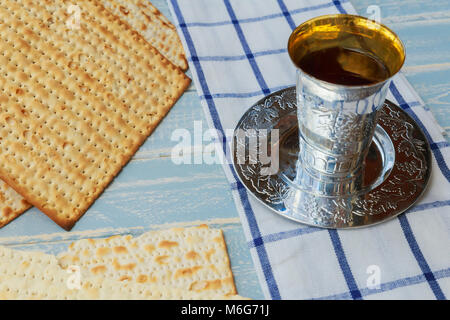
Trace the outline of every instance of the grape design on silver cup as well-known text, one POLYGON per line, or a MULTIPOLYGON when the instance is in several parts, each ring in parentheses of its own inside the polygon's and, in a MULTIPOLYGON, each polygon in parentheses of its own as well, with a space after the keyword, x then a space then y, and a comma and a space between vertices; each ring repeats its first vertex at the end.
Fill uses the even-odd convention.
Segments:
POLYGON ((301 151, 300 158, 305 169, 320 174, 347 179, 358 172, 371 144, 379 113, 385 99, 390 80, 400 69, 405 59, 404 48, 399 38, 388 28, 371 20, 359 16, 349 15, 327 15, 312 19, 298 26, 291 35, 288 42, 288 52, 297 69, 297 95, 300 147, 301 151))

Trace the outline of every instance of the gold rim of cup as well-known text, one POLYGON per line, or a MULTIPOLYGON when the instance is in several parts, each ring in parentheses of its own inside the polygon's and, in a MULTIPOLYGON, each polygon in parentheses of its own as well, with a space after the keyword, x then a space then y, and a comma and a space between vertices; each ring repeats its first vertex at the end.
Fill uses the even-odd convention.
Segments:
POLYGON ((296 62, 309 53, 333 47, 341 47, 354 50, 361 50, 379 60, 383 63, 387 70, 389 76, 385 79, 363 86, 358 86, 359 88, 366 87, 375 86, 391 78, 400 70, 404 63, 406 54, 404 46, 398 35, 386 26, 373 20, 358 15, 342 14, 333 14, 331 15, 324 15, 313 18, 299 25, 291 34, 288 41, 288 53, 292 61, 296 67, 309 76, 321 82, 344 87, 353 87, 355 86, 332 83, 320 79, 300 68, 296 62))

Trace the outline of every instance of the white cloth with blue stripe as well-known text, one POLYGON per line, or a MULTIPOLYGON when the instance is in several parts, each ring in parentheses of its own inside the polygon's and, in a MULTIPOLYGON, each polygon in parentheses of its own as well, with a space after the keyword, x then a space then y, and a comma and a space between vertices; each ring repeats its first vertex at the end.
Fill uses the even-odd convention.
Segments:
MULTIPOLYGON (((433 168, 430 186, 426 193, 414 207, 398 218, 371 228, 343 231, 320 229, 301 225, 278 216, 253 199, 238 181, 229 162, 223 166, 229 181, 263 291, 267 299, 445 299, 450 297, 450 173, 449 168, 450 148, 434 118, 401 73, 393 81, 387 98, 403 107, 423 128, 431 144, 433 156, 433 168), (379 275, 380 284, 376 289, 373 285, 379 275)), ((285 49, 289 35, 295 26, 315 16, 336 13, 356 13, 349 1, 301 0, 169 0, 169 6, 186 51, 194 81, 210 126, 223 133, 234 128, 244 112, 254 103, 267 94, 295 84, 295 71, 285 49)))

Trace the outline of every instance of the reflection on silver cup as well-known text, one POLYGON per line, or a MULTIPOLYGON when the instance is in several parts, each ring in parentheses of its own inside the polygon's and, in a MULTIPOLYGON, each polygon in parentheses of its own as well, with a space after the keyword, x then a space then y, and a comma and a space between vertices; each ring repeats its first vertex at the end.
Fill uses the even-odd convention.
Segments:
POLYGON ((297 94, 300 150, 299 159, 303 168, 315 176, 328 181, 327 175, 335 182, 340 178, 346 180, 357 175, 371 144, 380 111, 385 99, 390 80, 399 70, 403 64, 405 56, 403 45, 397 36, 385 26, 362 17, 350 15, 328 15, 315 18, 304 23, 295 29, 288 41, 288 52, 297 69, 297 94))
POLYGON ((297 93, 301 159, 305 167, 327 174, 345 177, 359 169, 370 146, 378 118, 378 113, 384 102, 388 86, 388 80, 374 86, 366 87, 345 87, 324 82, 311 77, 298 69, 297 74, 297 93))

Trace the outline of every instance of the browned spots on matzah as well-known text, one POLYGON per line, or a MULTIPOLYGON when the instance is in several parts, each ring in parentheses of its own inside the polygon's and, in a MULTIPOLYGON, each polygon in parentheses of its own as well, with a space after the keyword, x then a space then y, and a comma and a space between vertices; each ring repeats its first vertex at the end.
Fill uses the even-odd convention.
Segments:
POLYGON ((216 268, 214 264, 212 264, 207 267, 215 273, 218 274, 220 273, 218 269, 216 268))
POLYGON ((222 283, 222 280, 214 280, 210 281, 205 281, 206 283, 204 289, 207 290, 216 290, 216 289, 221 287, 222 283))
POLYGON ((213 248, 211 248, 211 249, 205 252, 204 254, 207 261, 210 261, 211 260, 211 256, 215 253, 215 249, 213 248))
POLYGON ((69 230, 107 186, 165 115, 185 89, 190 81, 184 74, 161 55, 135 32, 93 0, 82 0, 75 2, 81 8, 81 21, 79 30, 70 30, 67 26, 67 8, 73 2, 64 0, 54 0, 47 6, 40 2, 28 0, 0 0, 0 52, 0 85, 3 102, 0 109, 0 165, 0 177, 61 226, 69 230))
POLYGON ((163 241, 161 241, 158 245, 159 248, 171 249, 170 248, 178 246, 178 242, 173 241, 169 241, 165 240, 163 241))
POLYGON ((193 266, 195 267, 185 268, 179 269, 175 271, 174 278, 175 279, 179 278, 180 277, 191 277, 199 270, 203 268, 202 266, 193 266))
POLYGON ((111 249, 107 247, 100 247, 102 248, 98 248, 96 253, 98 257, 102 257, 109 254, 111 251, 111 249))
POLYGON ((127 270, 129 271, 134 269, 136 265, 135 263, 121 264, 119 263, 117 259, 114 259, 113 264, 113 268, 118 271, 123 270, 127 270))
POLYGON ((91 268, 91 272, 94 274, 104 274, 107 270, 107 268, 105 266, 101 265, 99 266, 98 266, 91 268))
POLYGON ((181 288, 188 290, 194 287, 196 291, 200 290, 228 294, 236 294, 236 289, 233 280, 227 251, 224 243, 222 230, 216 229, 210 229, 206 226, 188 228, 174 228, 166 230, 152 231, 147 232, 135 238, 128 236, 116 237, 108 239, 95 239, 93 243, 85 239, 75 242, 66 253, 61 254, 59 260, 63 267, 68 267, 71 263, 71 257, 76 256, 80 257, 79 265, 86 274, 91 273, 90 269, 98 265, 109 267, 104 276, 114 280, 122 276, 127 275, 131 277, 133 282, 150 284, 154 282, 164 286, 181 288), (99 248, 111 248, 111 253, 102 257, 97 254, 99 248), (127 251, 126 255, 113 250, 117 247, 125 247, 127 251), (133 268, 126 270, 121 266, 133 264, 133 268), (90 256, 83 256, 85 249, 91 252, 90 256), (187 242, 187 237, 194 241, 187 242), (218 238, 223 241, 213 241, 218 238))
POLYGON ((167 259, 170 257, 166 255, 163 255, 155 257, 154 261, 158 264, 163 265, 163 264, 167 264, 167 262, 168 264, 167 259))
POLYGON ((139 275, 136 280, 139 283, 144 283, 148 281, 148 276, 146 275, 139 275))
POLYGON ((194 282, 191 285, 190 290, 198 291, 207 290, 217 290, 217 288, 220 288, 222 284, 222 281, 219 279, 215 279, 217 280, 202 280, 194 282))
POLYGON ((2 209, 2 213, 3 217, 8 218, 9 218, 9 217, 13 212, 13 210, 9 207, 7 206, 2 209))
POLYGON ((233 279, 231 278, 227 278, 225 279, 205 280, 200 280, 192 283, 190 289, 191 290, 198 291, 217 290, 221 288, 222 286, 233 283, 233 279))
POLYGON ((122 246, 117 246, 113 248, 113 249, 115 253, 123 254, 128 252, 128 249, 126 247, 122 246))
POLYGON ((193 260, 198 258, 200 256, 197 252, 193 251, 190 251, 186 253, 185 258, 189 260, 193 260))
POLYGON ((124 275, 125 276, 122 276, 117 280, 122 281, 128 281, 132 280, 132 277, 124 275))
POLYGON ((82 269, 81 288, 70 289, 67 285, 68 277, 68 269, 63 269, 54 256, 45 254, 41 252, 30 252, 19 250, 13 250, 0 246, 0 300, 28 300, 32 299, 55 300, 88 300, 92 299, 113 300, 171 299, 180 300, 191 299, 195 300, 204 299, 242 299, 242 297, 211 291, 195 292, 173 286, 158 284, 158 278, 151 273, 143 273, 139 271, 134 282, 135 277, 129 274, 125 274, 119 277, 112 278, 109 273, 94 275, 91 270, 82 269), (148 276, 145 284, 141 282, 148 276))

